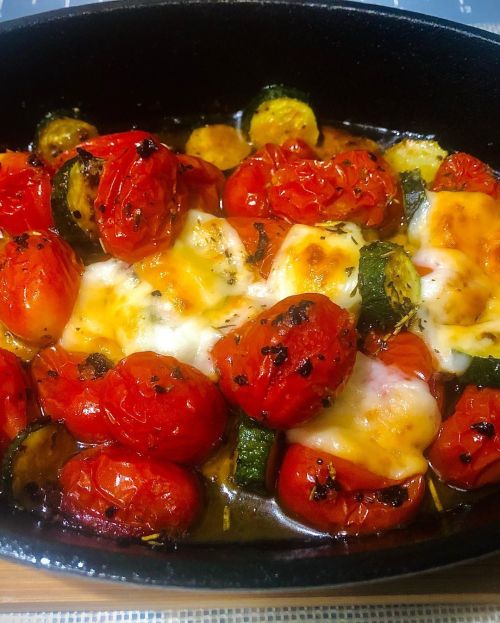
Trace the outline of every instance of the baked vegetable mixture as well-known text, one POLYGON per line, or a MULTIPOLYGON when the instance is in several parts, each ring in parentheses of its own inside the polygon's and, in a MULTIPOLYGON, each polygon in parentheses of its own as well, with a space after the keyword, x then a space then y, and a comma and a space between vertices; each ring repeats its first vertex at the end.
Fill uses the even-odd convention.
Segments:
POLYGON ((233 121, 156 134, 136 129, 103 136, 76 111, 49 115, 39 124, 32 150, 0 153, 0 444, 3 455, 3 503, 76 528, 111 537, 138 537, 155 546, 171 539, 264 538, 278 534, 361 535, 407 525, 418 513, 450 509, 478 490, 488 493, 500 479, 500 182, 488 165, 464 152, 447 153, 435 140, 386 133, 358 135, 345 126, 320 125, 306 97, 294 89, 267 87, 233 121))

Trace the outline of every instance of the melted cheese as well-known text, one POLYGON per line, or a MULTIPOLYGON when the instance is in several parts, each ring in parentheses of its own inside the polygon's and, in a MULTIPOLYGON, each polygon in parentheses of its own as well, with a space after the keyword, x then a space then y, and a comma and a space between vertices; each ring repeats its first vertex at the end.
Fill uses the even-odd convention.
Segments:
POLYGON ((365 243, 359 227, 352 223, 332 223, 327 227, 314 227, 303 225, 294 225, 289 231, 274 260, 268 280, 268 289, 277 301, 293 294, 307 292, 321 293, 327 296, 335 303, 355 313, 359 308, 361 300, 357 290, 359 255, 359 250, 365 243))
POLYGON ((353 373, 332 407, 324 410, 317 418, 305 425, 288 431, 288 441, 324 451, 359 464, 374 473, 388 478, 401 479, 426 472, 428 466, 423 452, 436 436, 440 423, 440 416, 436 401, 432 396, 426 383, 418 379, 408 377, 394 366, 387 366, 358 352, 353 373))
POLYGON ((500 202, 482 193, 442 192, 436 193, 428 192, 428 202, 419 210, 410 224, 409 231, 410 242, 420 248, 414 255, 414 263, 431 271, 422 278, 422 304, 411 329, 422 336, 434 353, 441 370, 457 374, 463 373, 470 362, 470 355, 500 357, 500 202))

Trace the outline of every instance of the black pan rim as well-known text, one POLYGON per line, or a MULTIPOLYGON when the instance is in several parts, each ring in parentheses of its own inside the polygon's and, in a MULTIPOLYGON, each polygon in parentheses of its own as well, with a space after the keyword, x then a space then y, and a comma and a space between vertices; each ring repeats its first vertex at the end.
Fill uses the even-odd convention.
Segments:
MULTIPOLYGON (((500 527, 493 522, 485 527, 444 535, 417 543, 407 543, 397 548, 353 553, 343 556, 308 556, 304 549, 295 548, 278 557, 262 545, 244 548, 245 556, 237 555, 238 546, 225 546, 223 559, 216 560, 213 555, 218 549, 210 546, 181 548, 179 554, 158 552, 153 555, 149 551, 129 553, 125 550, 111 554, 103 548, 82 546, 49 540, 43 534, 23 535, 2 529, 0 536, 0 557, 47 569, 113 581, 190 590, 297 590, 303 588, 339 587, 361 582, 371 582, 448 566, 500 551, 500 527)), ((218 4, 221 11, 226 4, 268 6, 299 4, 312 9, 383 16, 394 22, 410 22, 423 27, 447 31, 498 46, 500 42, 500 36, 471 27, 417 13, 370 5, 362 5, 344 0, 333 1, 309 0, 304 3, 299 0, 235 0, 221 3, 215 0, 116 0, 111 2, 60 10, 10 21, 0 24, 0 34, 13 33, 41 25, 55 24, 88 16, 174 5, 204 6, 218 4)))

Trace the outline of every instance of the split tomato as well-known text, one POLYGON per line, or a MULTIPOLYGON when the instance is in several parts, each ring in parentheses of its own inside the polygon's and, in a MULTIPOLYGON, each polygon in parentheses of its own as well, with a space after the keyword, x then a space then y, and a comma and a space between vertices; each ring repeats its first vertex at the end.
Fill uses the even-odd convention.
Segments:
POLYGON ((460 152, 449 155, 441 164, 437 172, 432 186, 432 190, 437 191, 456 191, 481 192, 500 199, 500 184, 490 168, 480 160, 468 154, 460 152))

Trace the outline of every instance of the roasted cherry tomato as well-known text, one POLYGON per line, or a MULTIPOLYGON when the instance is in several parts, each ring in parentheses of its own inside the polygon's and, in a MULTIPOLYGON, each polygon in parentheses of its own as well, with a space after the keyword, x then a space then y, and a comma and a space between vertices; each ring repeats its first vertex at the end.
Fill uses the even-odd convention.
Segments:
POLYGON ((15 237, 4 245, 0 252, 0 319, 11 332, 28 342, 40 345, 51 343, 59 338, 70 316, 77 297, 83 267, 70 246, 53 232, 29 232, 15 237))
POLYGON ((389 166, 380 155, 364 150, 353 150, 344 152, 327 161, 296 158, 275 145, 266 145, 263 149, 244 161, 227 182, 224 195, 224 209, 231 216, 244 215, 258 217, 273 216, 283 218, 291 222, 313 225, 318 222, 332 220, 349 220, 368 226, 377 226, 383 223, 387 208, 398 194, 398 188, 389 166))
POLYGON ((226 398, 252 418, 271 428, 287 429, 308 420, 316 414, 323 405, 328 404, 337 389, 347 378, 353 368, 356 351, 356 337, 353 318, 324 295, 318 294, 302 294, 288 297, 219 340, 212 351, 216 366, 220 373, 220 387, 226 398))
POLYGON ((136 145, 130 146, 120 155, 105 163, 94 205, 98 223, 99 233, 106 250, 114 256, 130 263, 137 261, 152 253, 163 249, 171 245, 183 222, 181 210, 175 199, 177 171, 177 160, 170 150, 149 137, 136 145))
POLYGON ((385 338, 379 333, 372 331, 367 335, 364 344, 364 350, 367 354, 375 356, 387 365, 394 365, 410 377, 416 377, 427 382, 430 380, 434 372, 434 368, 432 356, 424 341, 416 335, 408 331, 405 331, 385 338))
POLYGON ((54 225, 51 210, 51 181, 49 172, 35 155, 24 152, 7 152, 0 155, 0 227, 6 230, 10 235, 16 235, 28 230, 45 230, 54 225))
POLYGON ((129 131, 97 136, 85 141, 75 148, 62 153, 56 160, 54 165, 55 169, 59 168, 67 161, 78 155, 77 149, 82 149, 90 153, 95 157, 107 160, 121 154, 130 146, 138 144, 151 136, 149 132, 138 130, 129 131))
POLYGON ((263 278, 267 278, 269 274, 273 261, 291 225, 284 221, 269 219, 259 219, 244 217, 229 217, 227 220, 237 231, 243 243, 248 254, 247 263, 257 268, 263 278))
POLYGON ((104 376, 112 366, 112 363, 99 353, 88 354, 84 353, 70 353, 58 346, 43 349, 32 361, 32 374, 44 414, 54 420, 63 422, 76 439, 89 443, 99 443, 114 439, 108 430, 107 419, 100 408, 100 395, 104 376))
POLYGON ((480 192, 496 197, 500 197, 500 183, 491 170, 487 165, 478 159, 465 153, 459 152, 449 155, 441 164, 437 172, 432 186, 432 190, 437 191, 457 191, 480 192))
POLYGON ((281 506, 289 513, 313 528, 333 534, 362 534, 375 533, 396 527, 409 521, 416 512, 423 497, 425 487, 423 477, 418 475, 401 482, 382 478, 351 462, 321 451, 311 449, 295 443, 287 449, 280 469, 278 481, 278 499, 281 506))
POLYGON ((30 388, 28 377, 19 359, 13 353, 0 348, 0 452, 3 452, 16 435, 28 425, 28 395, 30 388))
POLYGON ((281 147, 289 159, 291 158, 304 159, 317 159, 318 157, 316 153, 312 147, 307 143, 301 139, 297 138, 290 138, 283 143, 281 147))
POLYGON ((223 399, 216 385, 196 369, 171 357, 150 352, 134 353, 125 358, 105 377, 101 403, 109 422, 110 429, 116 440, 137 451, 159 459, 191 464, 201 463, 212 451, 220 441, 225 428, 227 415, 223 399))
POLYGON ((89 529, 98 534, 114 537, 137 537, 159 532, 172 536, 178 536, 186 531, 197 518, 201 509, 201 488, 196 476, 190 470, 168 462, 157 462, 141 457, 129 450, 115 446, 107 446, 83 452, 70 459, 61 470, 60 483, 62 490, 61 512, 72 524, 89 529))
POLYGON ((472 489, 491 483, 500 481, 500 390, 489 388, 481 389, 475 386, 467 386, 457 404, 454 413, 443 422, 437 438, 431 447, 428 456, 432 466, 440 478, 447 483, 463 489, 472 489))
POLYGON ((222 192, 225 180, 223 173, 214 165, 200 158, 184 154, 178 154, 177 180, 176 198, 182 212, 192 209, 201 210, 218 216, 222 216, 221 202, 222 198, 222 192))

